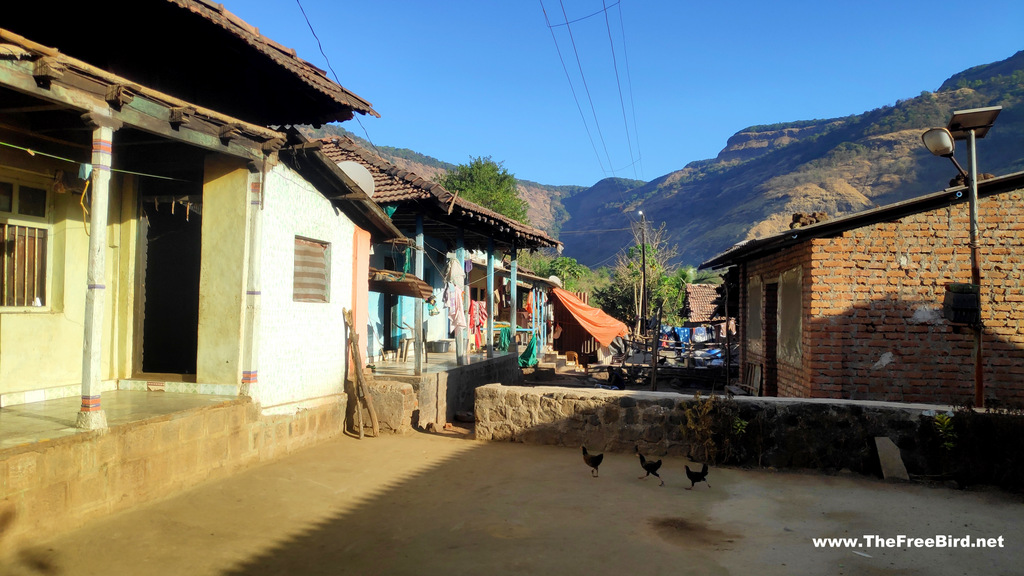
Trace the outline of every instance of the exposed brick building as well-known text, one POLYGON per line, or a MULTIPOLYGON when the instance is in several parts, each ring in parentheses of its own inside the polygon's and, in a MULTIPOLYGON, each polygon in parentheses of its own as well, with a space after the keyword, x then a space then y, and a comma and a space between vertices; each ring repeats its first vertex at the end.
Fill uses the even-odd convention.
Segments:
MULTIPOLYGON (((746 377, 759 377, 764 395, 863 399, 915 402, 968 403, 974 396, 974 337, 971 327, 951 323, 942 316, 947 283, 970 283, 969 210, 965 188, 960 187, 737 245, 701 267, 738 267, 741 357, 746 377)), ((1024 214, 1024 172, 980 182, 979 186, 982 349, 986 402, 1024 403, 1024 214)))

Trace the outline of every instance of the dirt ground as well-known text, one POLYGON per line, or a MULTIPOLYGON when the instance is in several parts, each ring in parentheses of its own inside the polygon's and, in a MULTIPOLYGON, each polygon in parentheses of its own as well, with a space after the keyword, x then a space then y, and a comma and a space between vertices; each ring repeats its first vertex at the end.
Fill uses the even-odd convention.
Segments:
POLYGON ((440 574, 673 574, 905 574, 936 575, 1019 574, 1024 540, 1022 498, 992 490, 962 491, 918 485, 900 485, 859 477, 711 468, 709 482, 688 490, 682 460, 665 460, 662 487, 652 478, 641 480, 638 459, 630 454, 607 454, 598 478, 592 478, 578 448, 483 443, 458 437, 415 433, 362 440, 344 437, 167 499, 96 522, 47 542, 34 542, 0 564, 0 575, 214 575, 237 576, 355 574, 363 575, 440 574), (940 535, 1003 538, 1004 548, 814 547, 812 537, 925 537, 940 535))

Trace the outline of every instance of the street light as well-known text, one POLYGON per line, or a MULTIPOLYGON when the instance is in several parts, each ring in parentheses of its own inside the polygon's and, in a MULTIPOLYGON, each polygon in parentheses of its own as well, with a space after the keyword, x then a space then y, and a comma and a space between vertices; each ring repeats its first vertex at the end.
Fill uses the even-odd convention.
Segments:
MULTIPOLYGON (((1002 107, 995 106, 983 108, 955 111, 946 128, 934 128, 927 131, 922 135, 922 141, 933 155, 950 158, 969 187, 970 237, 972 283, 978 292, 979 318, 981 299, 980 289, 981 279, 979 262, 977 176, 976 139, 984 137, 993 125, 1002 107), (953 156, 956 140, 968 140, 968 161, 970 173, 965 172, 953 156)), ((984 407, 984 383, 982 359, 982 325, 979 319, 978 325, 974 326, 975 342, 975 391, 974 406, 984 407)))

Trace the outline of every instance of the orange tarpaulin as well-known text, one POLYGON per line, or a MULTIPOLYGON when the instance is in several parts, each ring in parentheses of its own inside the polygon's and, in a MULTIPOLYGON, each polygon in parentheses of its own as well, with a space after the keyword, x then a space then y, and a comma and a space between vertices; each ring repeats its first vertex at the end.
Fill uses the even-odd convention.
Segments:
POLYGON ((586 331, 592 335, 602 346, 609 346, 617 336, 628 336, 628 330, 625 324, 605 313, 600 309, 589 306, 571 293, 556 287, 552 287, 552 292, 586 331))

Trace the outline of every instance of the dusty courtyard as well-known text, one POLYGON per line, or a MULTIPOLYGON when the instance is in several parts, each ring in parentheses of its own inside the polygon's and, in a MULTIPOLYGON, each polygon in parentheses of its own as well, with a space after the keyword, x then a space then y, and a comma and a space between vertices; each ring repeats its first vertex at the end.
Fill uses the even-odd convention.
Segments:
POLYGON ((30 542, 0 564, 2 575, 180 575, 619 574, 911 574, 930 575, 1019 574, 1024 555, 1021 498, 996 491, 960 491, 916 485, 895 485, 868 478, 712 468, 707 485, 688 490, 682 460, 666 460, 661 472, 667 484, 661 488, 655 479, 638 480, 642 470, 633 454, 607 454, 598 478, 592 478, 577 448, 484 443, 455 437, 414 434, 360 440, 343 437, 155 503, 113 516, 47 542, 30 542), (1003 538, 1003 548, 927 548, 860 546, 816 549, 811 538, 868 536, 924 538, 937 536, 1003 538))

